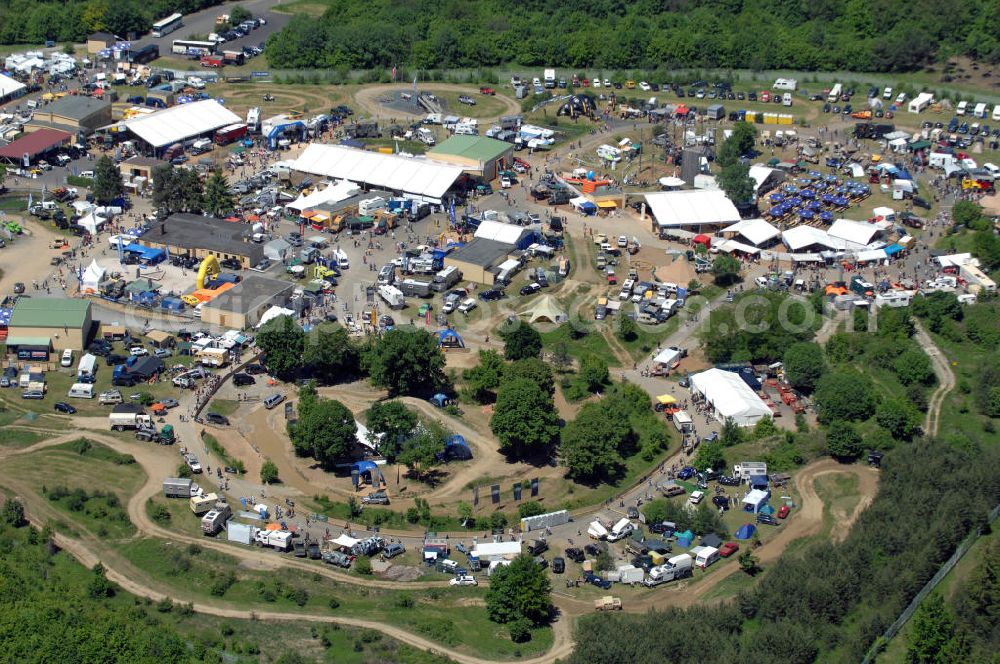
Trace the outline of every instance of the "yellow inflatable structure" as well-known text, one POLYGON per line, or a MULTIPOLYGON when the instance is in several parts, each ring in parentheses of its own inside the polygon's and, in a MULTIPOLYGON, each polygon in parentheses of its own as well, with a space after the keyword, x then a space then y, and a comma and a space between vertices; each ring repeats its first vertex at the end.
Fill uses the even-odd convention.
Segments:
POLYGON ((202 262, 199 269, 196 280, 196 289, 200 290, 204 288, 206 283, 216 278, 221 272, 221 268, 215 256, 209 254, 202 262))

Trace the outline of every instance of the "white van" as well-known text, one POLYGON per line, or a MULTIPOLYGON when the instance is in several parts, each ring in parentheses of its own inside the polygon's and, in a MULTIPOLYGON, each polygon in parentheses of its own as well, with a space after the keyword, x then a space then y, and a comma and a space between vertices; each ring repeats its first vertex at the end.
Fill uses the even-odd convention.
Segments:
POLYGON ((959 102, 956 108, 956 115, 960 116, 964 116, 967 112, 968 102, 964 100, 959 102))
POLYGON ((474 309, 476 308, 477 304, 476 300, 472 298, 468 298, 459 305, 458 310, 461 313, 466 315, 474 309))
POLYGON ((1000 103, 994 106, 992 113, 992 120, 996 121, 1000 121, 1000 103))
POLYGON ((71 367, 73 363, 73 351, 70 349, 65 349, 62 354, 60 363, 62 367, 71 367))
POLYGON ((94 398, 94 387, 92 384, 84 383, 74 383, 68 391, 68 396, 72 398, 83 398, 90 399, 94 398))

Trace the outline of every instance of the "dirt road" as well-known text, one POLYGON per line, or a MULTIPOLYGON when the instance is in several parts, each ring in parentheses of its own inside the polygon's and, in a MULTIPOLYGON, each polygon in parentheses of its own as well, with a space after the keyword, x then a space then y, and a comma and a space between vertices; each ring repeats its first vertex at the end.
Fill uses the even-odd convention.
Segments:
POLYGON ((918 321, 914 321, 915 332, 914 337, 923 350, 930 358, 939 384, 930 397, 924 427, 925 435, 933 437, 938 435, 940 421, 940 412, 945 398, 955 385, 955 376, 949 365, 948 360, 934 343, 930 336, 918 321))
MULTIPOLYGON (((391 84, 366 86, 355 93, 354 98, 355 102, 373 117, 378 118, 394 117, 421 118, 425 116, 425 112, 412 113, 385 107, 378 100, 385 95, 398 91, 404 91, 408 92, 412 90, 412 84, 391 84)), ((520 106, 513 100, 501 95, 492 98, 501 102, 505 107, 503 112, 492 118, 479 118, 480 122, 487 125, 502 115, 517 115, 521 113, 520 106)), ((470 94, 478 93, 475 86, 435 82, 431 82, 421 86, 428 89, 439 90, 452 90, 458 92, 470 94)), ((448 112, 460 115, 460 109, 452 109, 448 112)))

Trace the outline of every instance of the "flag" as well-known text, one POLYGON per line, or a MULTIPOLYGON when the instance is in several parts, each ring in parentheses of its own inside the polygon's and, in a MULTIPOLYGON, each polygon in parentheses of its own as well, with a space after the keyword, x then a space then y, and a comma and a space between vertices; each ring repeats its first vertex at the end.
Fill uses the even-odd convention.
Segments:
POLYGON ((456 218, 456 213, 454 201, 454 198, 452 197, 449 202, 449 213, 450 221, 453 226, 457 225, 456 218))

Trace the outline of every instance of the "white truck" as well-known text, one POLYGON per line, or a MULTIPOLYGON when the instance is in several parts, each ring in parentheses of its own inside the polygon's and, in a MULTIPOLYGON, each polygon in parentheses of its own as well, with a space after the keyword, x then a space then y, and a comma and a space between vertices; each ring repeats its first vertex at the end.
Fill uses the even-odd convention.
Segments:
POLYGON ((129 404, 118 404, 109 415, 109 419, 110 429, 114 431, 123 431, 127 429, 133 429, 152 426, 152 418, 141 409, 129 404))
POLYGON ((841 94, 842 90, 842 86, 839 82, 830 89, 827 98, 827 103, 834 103, 839 101, 841 94))
POLYGON ((172 498, 189 498, 197 494, 201 489, 188 478, 167 478, 163 480, 163 493, 165 497, 172 498))
POLYGON ((421 142, 428 146, 434 146, 436 143, 436 139, 433 133, 430 129, 423 127, 417 128, 417 139, 421 142))
POLYGON ((256 533, 255 538, 256 543, 262 546, 273 548, 280 551, 288 551, 292 545, 292 533, 288 531, 277 530, 275 531, 269 531, 261 530, 256 533))
POLYGON ((403 309, 406 305, 404 295, 402 291, 394 286, 390 285, 381 285, 378 289, 379 296, 386 302, 390 309, 403 309))
POLYGON ((555 69, 545 69, 543 73, 544 83, 544 87, 550 89, 556 87, 556 76, 555 69))
POLYGON ((693 568, 693 560, 691 556, 685 553, 669 558, 665 564, 651 568, 647 577, 644 582, 645 585, 651 587, 664 583, 685 578, 691 576, 693 568))

